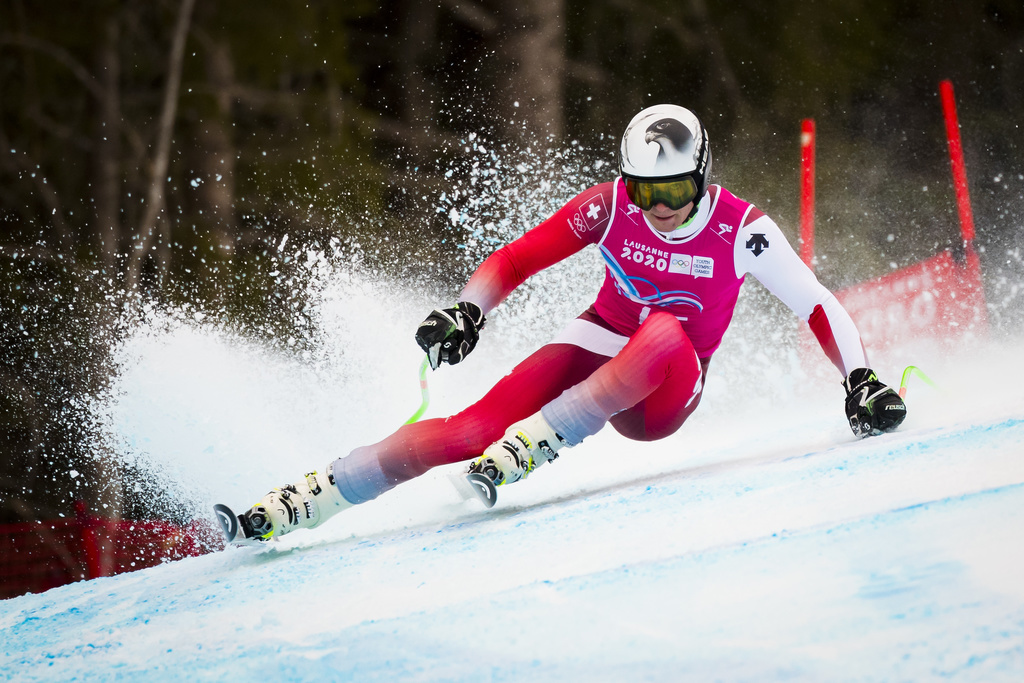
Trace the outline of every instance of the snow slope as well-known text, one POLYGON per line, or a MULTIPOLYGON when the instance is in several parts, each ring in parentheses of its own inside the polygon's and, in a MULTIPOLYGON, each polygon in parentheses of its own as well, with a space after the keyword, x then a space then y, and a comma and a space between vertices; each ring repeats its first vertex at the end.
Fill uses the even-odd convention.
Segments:
MULTIPOLYGON (((911 383, 908 421, 898 433, 857 442, 848 432, 836 378, 788 380, 785 357, 752 353, 743 327, 712 365, 705 403, 680 433, 662 442, 637 445, 605 431, 506 490, 493 511, 460 499, 439 470, 340 516, 319 530, 295 533, 268 547, 236 549, 0 602, 0 677, 16 680, 614 680, 1024 680, 1024 405, 1018 343, 990 347, 965 359, 923 359, 941 391, 911 383)), ((415 410, 417 353, 407 338, 427 301, 410 301, 373 340, 359 340, 352 323, 383 294, 346 287, 342 305, 325 295, 320 321, 329 344, 315 358, 288 357, 201 324, 158 324, 124 344, 121 383, 101 411, 127 459, 203 512, 217 499, 242 509, 269 488, 323 465, 345 448, 382 437, 415 410), (364 362, 383 346, 392 363, 364 362)), ((464 364, 432 375, 432 416, 457 410, 508 368, 519 350, 491 341, 464 364)), ((501 315, 493 323, 492 341, 503 337, 501 315)))

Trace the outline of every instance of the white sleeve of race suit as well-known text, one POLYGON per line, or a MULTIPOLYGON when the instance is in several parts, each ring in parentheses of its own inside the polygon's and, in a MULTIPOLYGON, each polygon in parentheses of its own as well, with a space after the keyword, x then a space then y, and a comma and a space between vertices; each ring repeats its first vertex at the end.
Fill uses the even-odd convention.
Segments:
POLYGON ((808 322, 827 356, 845 377, 853 368, 868 367, 865 351, 858 331, 851 317, 831 292, 819 283, 813 272, 803 263, 775 222, 766 215, 762 215, 739 229, 735 246, 735 263, 737 275, 751 274, 803 320, 808 322))

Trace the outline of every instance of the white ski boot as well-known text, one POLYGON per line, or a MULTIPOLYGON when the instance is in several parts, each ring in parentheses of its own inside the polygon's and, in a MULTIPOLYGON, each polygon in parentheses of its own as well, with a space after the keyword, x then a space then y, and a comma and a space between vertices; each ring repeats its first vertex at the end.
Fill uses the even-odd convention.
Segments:
POLYGON ((298 529, 317 527, 338 512, 352 506, 341 494, 334 482, 332 463, 325 474, 311 472, 301 481, 272 490, 247 512, 238 517, 245 539, 256 538, 264 541, 284 535, 298 529))
POLYGON ((502 438, 487 448, 482 455, 471 463, 467 474, 479 473, 485 475, 497 486, 512 483, 524 478, 537 467, 556 458, 559 450, 569 444, 554 431, 541 414, 537 413, 510 426, 502 438))

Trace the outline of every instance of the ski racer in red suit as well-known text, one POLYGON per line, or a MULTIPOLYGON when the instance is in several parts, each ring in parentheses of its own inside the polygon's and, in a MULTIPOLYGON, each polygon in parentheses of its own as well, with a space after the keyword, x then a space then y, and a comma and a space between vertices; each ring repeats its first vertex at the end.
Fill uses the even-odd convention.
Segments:
POLYGON ((606 264, 605 280, 592 305, 550 341, 518 365, 477 402, 456 415, 407 425, 377 444, 358 448, 298 483, 273 490, 243 516, 255 537, 267 539, 298 529, 314 527, 344 508, 374 499, 382 493, 437 466, 472 459, 469 471, 484 473, 500 486, 516 482, 556 456, 561 449, 576 445, 608 423, 628 438, 647 442, 672 435, 698 406, 709 362, 731 320, 743 279, 750 273, 811 326, 826 355, 845 379, 847 416, 857 437, 894 430, 905 418, 904 401, 870 371, 858 331, 847 312, 798 257, 776 224, 760 210, 709 181, 712 160, 706 129, 692 112, 676 105, 657 105, 639 112, 627 126, 620 148, 620 177, 582 192, 547 220, 489 256, 471 277, 455 307, 432 311, 415 335, 435 370, 440 363, 458 364, 473 350, 487 314, 530 276, 590 245, 597 245, 606 264))

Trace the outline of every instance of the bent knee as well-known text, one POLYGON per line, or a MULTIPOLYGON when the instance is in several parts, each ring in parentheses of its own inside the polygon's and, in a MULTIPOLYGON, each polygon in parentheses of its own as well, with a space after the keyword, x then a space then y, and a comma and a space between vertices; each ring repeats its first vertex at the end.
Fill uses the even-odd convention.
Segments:
POLYGON ((641 442, 650 442, 660 440, 669 437, 679 430, 689 413, 679 419, 660 425, 649 424, 645 412, 641 409, 634 408, 614 415, 609 421, 615 430, 621 435, 631 440, 641 442))
POLYGON ((642 442, 651 442, 664 439, 672 435, 678 431, 678 427, 667 429, 650 431, 641 425, 638 429, 635 425, 627 425, 617 424, 613 422, 613 426, 619 434, 633 441, 642 442))
POLYGON ((642 334, 648 342, 673 347, 693 347, 681 323, 675 316, 663 311, 651 313, 641 326, 637 334, 642 334))

